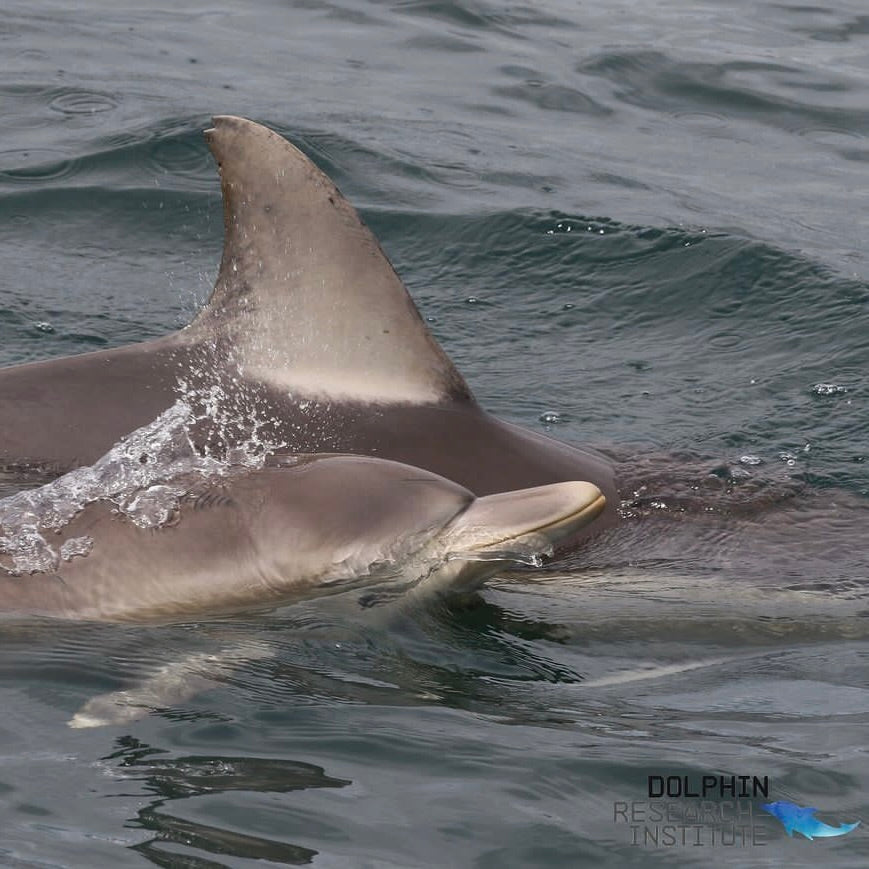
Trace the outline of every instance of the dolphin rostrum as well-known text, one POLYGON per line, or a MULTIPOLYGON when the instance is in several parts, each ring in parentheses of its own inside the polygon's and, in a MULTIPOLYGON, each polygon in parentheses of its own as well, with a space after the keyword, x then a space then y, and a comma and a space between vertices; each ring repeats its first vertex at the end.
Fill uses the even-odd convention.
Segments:
POLYGON ((478 498, 459 485, 424 470, 377 458, 329 454, 294 458, 220 478, 194 481, 185 491, 171 520, 146 529, 118 511, 116 503, 106 498, 92 500, 56 531, 56 543, 64 555, 51 566, 13 576, 7 558, 0 555, 0 611, 12 617, 51 617, 86 620, 159 620, 282 603, 364 585, 398 586, 401 591, 419 584, 432 591, 471 590, 509 564, 524 563, 591 523, 604 509, 605 499, 597 487, 587 482, 566 482, 478 498))
MULTIPOLYGON (((479 496, 577 480, 590 481, 606 496, 606 510, 588 530, 596 531, 616 522, 618 499, 612 466, 595 452, 567 445, 492 417, 478 405, 465 381, 427 329, 409 295, 376 240, 332 182, 289 142, 261 125, 237 117, 216 117, 205 135, 220 170, 224 206, 225 242, 219 273, 210 299, 188 327, 159 339, 113 349, 0 369, 0 466, 48 466, 62 471, 93 463, 126 434, 154 420, 183 393, 221 399, 222 415, 246 435, 252 426, 285 453, 344 453, 375 456, 409 464, 452 480, 479 496)), ((228 426, 201 424, 195 436, 199 450, 231 446, 228 426)))

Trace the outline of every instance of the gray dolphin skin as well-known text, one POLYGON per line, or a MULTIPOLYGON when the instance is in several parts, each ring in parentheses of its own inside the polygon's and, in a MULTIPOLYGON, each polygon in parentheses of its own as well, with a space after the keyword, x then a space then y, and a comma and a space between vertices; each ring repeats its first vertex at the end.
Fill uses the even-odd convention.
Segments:
POLYGON ((297 458, 291 466, 268 466, 189 490, 173 523, 144 530, 117 512, 110 500, 97 500, 84 507, 57 535, 57 542, 88 537, 94 545, 88 554, 61 561, 55 572, 14 576, 0 572, 0 606, 5 616, 124 621, 161 620, 282 603, 371 584, 399 584, 402 591, 414 586, 433 592, 474 589, 508 564, 524 561, 592 523, 604 508, 605 498, 593 483, 570 482, 478 498, 462 486, 418 468, 370 457, 323 455, 297 458))
MULTIPOLYGON (((575 480, 590 481, 605 495, 606 507, 594 523, 583 527, 569 543, 616 523, 618 499, 612 466, 595 452, 569 446, 494 418, 479 407, 464 380, 426 328, 409 295, 370 231, 328 178, 294 146, 265 127, 237 117, 216 117, 205 136, 221 172, 226 237, 219 274, 209 301, 189 326, 158 340, 97 352, 0 369, 0 466, 49 466, 61 471, 93 463, 126 434, 150 422, 176 401, 180 382, 207 377, 236 403, 240 417, 254 409, 265 423, 268 437, 287 453, 347 453, 393 460, 435 473, 480 496, 575 480)), ((207 448, 211 430, 205 425, 195 435, 197 447, 207 448)))

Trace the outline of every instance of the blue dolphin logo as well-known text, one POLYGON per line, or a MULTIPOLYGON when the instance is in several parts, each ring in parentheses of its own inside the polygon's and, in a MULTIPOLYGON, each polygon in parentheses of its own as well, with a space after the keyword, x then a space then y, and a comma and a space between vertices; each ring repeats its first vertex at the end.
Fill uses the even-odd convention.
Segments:
POLYGON ((818 820, 814 817, 818 809, 813 807, 804 808, 787 801, 778 801, 761 805, 761 808, 775 817, 782 823, 788 836, 792 836, 794 830, 810 840, 819 837, 834 837, 847 834, 859 826, 859 821, 851 824, 844 823, 837 826, 832 826, 818 820))

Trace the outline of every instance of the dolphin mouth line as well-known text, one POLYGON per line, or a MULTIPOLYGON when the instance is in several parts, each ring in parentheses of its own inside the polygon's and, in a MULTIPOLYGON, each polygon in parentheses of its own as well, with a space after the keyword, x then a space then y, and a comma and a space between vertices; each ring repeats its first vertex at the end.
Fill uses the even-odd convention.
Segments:
POLYGON ((582 524, 575 530, 585 527, 602 513, 606 505, 606 497, 601 493, 594 501, 578 510, 560 517, 553 521, 547 522, 538 526, 524 530, 519 534, 506 536, 498 540, 489 542, 483 547, 478 551, 485 551, 509 541, 519 540, 525 537, 557 528, 577 520, 582 520, 582 524))

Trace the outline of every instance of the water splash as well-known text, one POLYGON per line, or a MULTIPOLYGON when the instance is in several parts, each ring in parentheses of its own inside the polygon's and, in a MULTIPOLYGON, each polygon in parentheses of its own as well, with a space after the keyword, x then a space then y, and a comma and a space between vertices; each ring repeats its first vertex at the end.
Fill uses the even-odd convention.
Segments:
POLYGON ((185 372, 177 377, 176 392, 179 399, 190 408, 191 418, 186 431, 196 433, 196 441, 203 456, 233 465, 238 464, 249 468, 261 467, 266 457, 278 449, 288 447, 287 443, 268 434, 281 427, 283 421, 266 411, 267 403, 263 401, 258 389, 245 378, 243 368, 231 347, 206 344, 199 349, 195 358, 186 360, 185 372))
MULTIPOLYGON (((204 474, 221 473, 220 463, 196 453, 187 430, 194 417, 190 405, 180 400, 151 423, 135 431, 119 442, 93 465, 75 469, 55 480, 38 488, 21 492, 0 501, 0 552, 11 557, 11 567, 3 566, 7 573, 15 574, 56 571, 62 556, 43 536, 50 531, 59 532, 88 504, 100 499, 111 499, 121 513, 126 512, 141 525, 159 524, 166 506, 154 509, 160 484, 175 477, 193 472, 204 474), (141 496, 149 501, 150 510, 143 508, 141 496)), ((69 545, 65 551, 66 556, 84 555, 86 547, 82 545, 69 545)))
POLYGON ((88 536, 81 536, 83 537, 70 538, 63 543, 60 549, 60 556, 63 561, 70 561, 73 557, 80 556, 84 557, 89 554, 93 547, 94 540, 88 536))
POLYGON ((184 372, 177 377, 175 403, 150 423, 128 434, 92 465, 78 468, 37 489, 26 490, 0 501, 0 556, 8 555, 8 564, 0 563, 0 570, 13 575, 56 571, 61 560, 88 556, 94 541, 84 537, 69 539, 58 549, 45 538, 50 531, 58 533, 88 504, 105 499, 140 528, 156 528, 174 521, 182 499, 196 483, 263 467, 268 456, 288 444, 268 435, 280 422, 263 411, 259 394, 248 385, 231 349, 206 345, 195 359, 187 359, 184 372))
POLYGON ((819 396, 828 396, 843 395, 848 393, 848 388, 844 385, 832 383, 817 383, 812 388, 812 394, 819 396))
POLYGON ((231 392, 205 372, 216 369, 204 366, 178 381, 178 400, 152 422, 127 435, 91 466, 78 468, 37 489, 26 490, 0 501, 0 555, 9 556, 9 564, 0 564, 0 569, 14 575, 56 571, 61 561, 88 555, 94 543, 88 538, 69 539, 58 549, 45 538, 49 532, 59 532, 87 505, 98 500, 110 500, 118 511, 141 528, 160 527, 176 517, 181 498, 190 491, 191 483, 262 467, 268 455, 284 445, 271 440, 263 433, 268 421, 259 413, 253 398, 242 389, 240 376, 230 379, 231 392), (194 431, 204 445, 199 449, 194 445, 194 431))
MULTIPOLYGON (((501 562, 517 566, 536 567, 542 566, 545 559, 552 556, 554 552, 553 544, 544 533, 530 532, 517 538, 487 546, 454 548, 452 542, 447 538, 445 554, 442 559, 447 562, 457 561, 480 562, 501 562)), ((467 530, 461 535, 467 537, 467 530)))
POLYGON ((472 550, 451 552, 445 557, 446 562, 461 561, 485 563, 490 562, 502 562, 509 565, 539 568, 544 564, 544 559, 552 555, 553 549, 551 545, 547 545, 544 549, 511 545, 511 549, 472 550))

